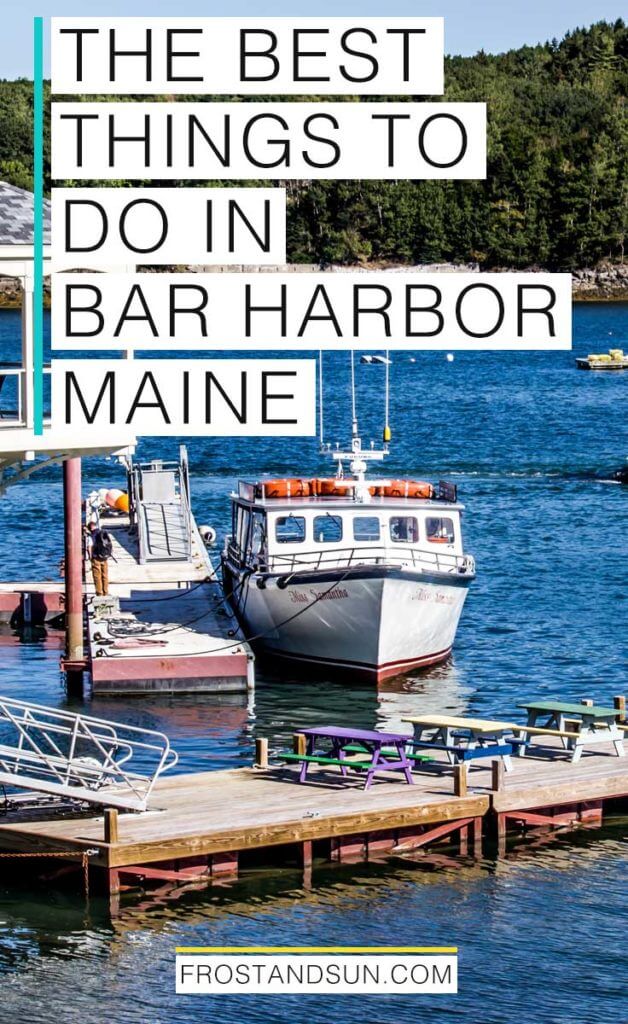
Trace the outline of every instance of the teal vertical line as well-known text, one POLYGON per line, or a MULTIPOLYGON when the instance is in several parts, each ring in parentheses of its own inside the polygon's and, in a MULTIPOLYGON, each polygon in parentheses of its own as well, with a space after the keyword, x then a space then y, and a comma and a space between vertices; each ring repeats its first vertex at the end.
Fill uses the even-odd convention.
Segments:
POLYGON ((33 139, 34 213, 33 236, 34 279, 33 284, 33 365, 34 433, 39 436, 43 434, 43 287, 43 269, 44 219, 43 196, 44 189, 43 170, 43 17, 34 17, 34 83, 33 88, 34 106, 33 139))

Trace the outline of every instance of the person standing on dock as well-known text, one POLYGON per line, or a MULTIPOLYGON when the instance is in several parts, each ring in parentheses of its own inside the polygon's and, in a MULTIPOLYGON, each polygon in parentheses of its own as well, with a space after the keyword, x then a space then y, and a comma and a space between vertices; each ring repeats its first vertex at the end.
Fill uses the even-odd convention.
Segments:
POLYGON ((87 552, 91 562, 93 580, 97 596, 108 596, 108 560, 112 555, 112 542, 109 533, 105 530, 98 528, 94 521, 90 521, 88 525, 87 552))

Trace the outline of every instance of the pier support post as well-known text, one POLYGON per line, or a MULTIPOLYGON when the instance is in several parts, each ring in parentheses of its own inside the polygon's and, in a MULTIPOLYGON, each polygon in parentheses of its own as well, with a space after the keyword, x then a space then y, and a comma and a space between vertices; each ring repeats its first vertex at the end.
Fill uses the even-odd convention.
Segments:
POLYGON ((268 768, 268 739, 264 737, 260 737, 255 740, 255 762, 254 766, 257 768, 264 769, 268 768))
POLYGON ((306 753, 306 736, 302 733, 295 733, 293 736, 293 752, 300 756, 304 756, 306 753))
POLYGON ((624 723, 626 720, 626 699, 624 695, 618 695, 613 698, 613 705, 617 712, 616 719, 618 723, 624 723))
POLYGON ((304 840, 301 844, 301 848, 302 886, 304 890, 310 890, 312 886, 313 854, 313 844, 311 840, 304 840))
POLYGON ((301 844, 301 859, 303 870, 311 869, 312 865, 312 840, 303 840, 301 844))
POLYGON ((467 797, 467 763, 463 762, 454 766, 454 794, 458 797, 467 797))
POLYGON ((81 685, 84 665, 83 622, 82 535, 81 500, 81 459, 77 457, 63 461, 64 524, 65 552, 65 595, 66 639, 65 656, 68 685, 81 685))
POLYGON ((498 851, 498 855, 501 856, 505 855, 507 846, 507 819, 506 814, 502 812, 498 812, 497 817, 497 829, 498 851))
POLYGON ((503 761, 500 757, 499 759, 492 760, 491 765, 492 778, 491 785, 492 792, 498 792, 503 789, 505 777, 505 769, 503 761))
POLYGON ((473 854, 475 858, 480 859, 482 856, 482 842, 483 820, 481 816, 475 816, 471 824, 473 839, 473 854))
POLYGON ((114 808, 106 808, 104 811, 104 836, 105 842, 110 844, 118 842, 118 811, 114 808))

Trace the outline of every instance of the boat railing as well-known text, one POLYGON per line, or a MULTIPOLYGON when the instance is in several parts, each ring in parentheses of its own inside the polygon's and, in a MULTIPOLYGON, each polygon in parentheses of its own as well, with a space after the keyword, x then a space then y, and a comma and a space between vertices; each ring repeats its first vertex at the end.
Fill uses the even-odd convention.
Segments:
MULTIPOLYGON (((409 545, 395 545, 395 547, 373 546, 356 546, 349 548, 325 548, 309 552, 258 554, 256 558, 258 571, 277 572, 317 571, 334 568, 349 568, 361 565, 384 565, 398 567, 410 567, 424 571, 473 575, 475 571, 475 563, 472 556, 425 550, 409 545)), ((228 550, 232 557, 237 556, 234 547, 230 546, 228 550)))
POLYGON ((163 733, 0 696, 0 785, 21 790, 32 790, 85 802, 133 810, 145 810, 156 780, 165 771, 176 766, 178 756, 163 733))

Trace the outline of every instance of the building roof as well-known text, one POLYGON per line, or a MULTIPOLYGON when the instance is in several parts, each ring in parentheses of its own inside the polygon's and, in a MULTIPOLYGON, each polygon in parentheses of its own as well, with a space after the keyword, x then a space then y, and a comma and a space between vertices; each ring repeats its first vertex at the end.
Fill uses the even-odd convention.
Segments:
MULTIPOLYGON (((7 183, 0 181, 0 245, 27 245, 33 243, 33 212, 34 198, 32 193, 7 183)), ((50 202, 44 198, 44 244, 50 245, 50 223, 51 219, 50 202)))

